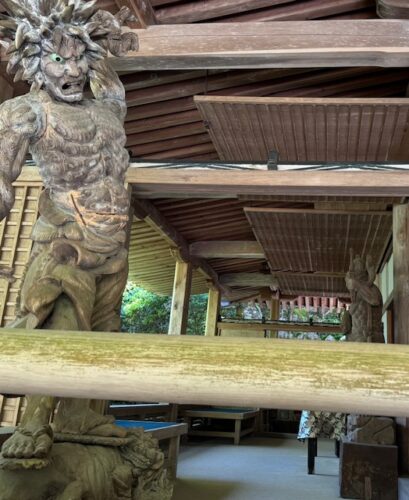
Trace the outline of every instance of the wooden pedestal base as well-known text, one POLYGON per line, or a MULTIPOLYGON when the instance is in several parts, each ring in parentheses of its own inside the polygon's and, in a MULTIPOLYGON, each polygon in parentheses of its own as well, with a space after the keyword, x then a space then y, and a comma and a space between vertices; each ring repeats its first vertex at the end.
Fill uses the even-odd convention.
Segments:
POLYGON ((397 500, 398 496, 398 451, 397 446, 385 445, 374 445, 357 443, 342 441, 340 453, 340 496, 343 498, 350 498, 364 500, 397 500))

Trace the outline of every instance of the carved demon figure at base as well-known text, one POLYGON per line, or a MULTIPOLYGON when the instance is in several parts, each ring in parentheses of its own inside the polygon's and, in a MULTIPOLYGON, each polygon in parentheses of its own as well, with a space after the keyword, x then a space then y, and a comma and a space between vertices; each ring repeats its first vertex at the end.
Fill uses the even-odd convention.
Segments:
MULTIPOLYGON (((96 7, 96 1, 68 0, 1 0, 11 16, 0 15, 0 39, 9 54, 8 72, 15 75, 15 81, 24 80, 31 84, 31 92, 7 101, 0 108, 0 220, 7 216, 14 202, 12 182, 19 176, 27 151, 31 154, 40 171, 45 187, 39 206, 40 215, 32 234, 34 246, 22 287, 18 317, 12 326, 19 328, 39 328, 73 330, 119 331, 120 322, 118 311, 127 276, 127 252, 124 247, 129 208, 128 194, 124 182, 129 159, 125 146, 126 138, 123 125, 126 112, 125 93, 119 78, 106 61, 107 53, 119 56, 137 48, 137 37, 131 32, 123 33, 121 25, 132 16, 126 7, 115 16, 96 7), (84 90, 89 80, 94 99, 84 99, 84 90)), ((62 399, 53 427, 48 426, 54 406, 52 397, 28 397, 28 405, 21 424, 2 448, 2 467, 11 469, 37 467, 42 459, 44 467, 49 461, 54 432, 65 435, 68 442, 74 436, 120 439, 126 437, 126 431, 114 425, 111 419, 93 412, 89 400, 62 399)), ((88 495, 84 498, 115 498, 109 495, 105 497, 88 495)), ((63 498, 83 498, 72 494, 63 498)), ((8 271, 3 269, 3 275, 9 277, 8 271)))

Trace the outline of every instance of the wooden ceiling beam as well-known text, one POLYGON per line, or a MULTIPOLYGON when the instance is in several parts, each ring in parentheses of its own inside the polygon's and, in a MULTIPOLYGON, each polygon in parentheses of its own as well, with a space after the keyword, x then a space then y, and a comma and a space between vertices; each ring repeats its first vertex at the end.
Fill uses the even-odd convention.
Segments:
POLYGON ((234 286, 255 287, 259 288, 264 287, 269 287, 275 290, 278 288, 278 282, 276 278, 270 274, 256 273, 243 273, 240 272, 236 273, 228 273, 219 275, 219 279, 222 284, 230 286, 234 286))
POLYGON ((271 6, 290 3, 296 0, 257 0, 257 2, 246 0, 207 0, 205 7, 202 2, 189 2, 188 4, 172 5, 168 7, 164 7, 158 10, 158 18, 164 23, 174 24, 183 23, 192 23, 208 19, 226 16, 239 13, 271 6))
POLYGON ((133 199, 132 203, 135 217, 145 221, 151 227, 157 231, 169 245, 169 247, 175 249, 174 256, 177 260, 181 260, 185 262, 190 262, 202 274, 217 288, 227 297, 230 295, 231 291, 229 287, 221 283, 217 274, 211 266, 203 259, 195 257, 190 255, 188 242, 174 227, 153 204, 146 200, 133 199))
POLYGON ((261 245, 256 241, 202 241, 200 242, 196 242, 190 245, 190 254, 194 256, 208 259, 213 258, 264 259, 265 255, 261 245))
POLYGON ((139 51, 130 52, 127 56, 111 59, 112 66, 118 71, 212 69, 272 68, 345 67, 359 66, 409 67, 409 48, 407 41, 409 30, 407 21, 395 20, 339 20, 337 21, 289 21, 269 23, 222 23, 170 25, 156 25, 134 30, 139 39, 139 51))
POLYGON ((151 4, 150 0, 115 0, 116 5, 120 8, 124 6, 128 7, 135 17, 137 21, 137 25, 132 25, 132 21, 128 24, 135 28, 140 28, 145 29, 151 25, 157 24, 156 16, 151 4))
POLYGON ((395 197, 407 196, 409 189, 409 176, 407 171, 370 171, 366 172, 346 171, 264 171, 260 170, 244 171, 234 171, 234 175, 226 175, 226 171, 214 170, 156 169, 146 168, 130 168, 127 177, 127 181, 133 184, 133 193, 142 198, 168 197, 185 198, 191 197, 206 198, 236 198, 241 195, 288 196, 366 196, 370 197, 389 196, 395 197))

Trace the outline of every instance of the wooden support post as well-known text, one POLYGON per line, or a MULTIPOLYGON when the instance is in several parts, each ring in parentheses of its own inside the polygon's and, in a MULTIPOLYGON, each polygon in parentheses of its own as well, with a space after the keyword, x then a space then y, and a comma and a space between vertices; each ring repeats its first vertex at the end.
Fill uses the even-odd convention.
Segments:
MULTIPOLYGON (((394 302, 394 337, 395 343, 402 344, 409 344, 409 323, 408 319, 409 303, 409 204, 395 205, 393 209, 393 256, 394 278, 394 294, 393 298, 394 302)), ((409 471, 409 418, 399 418, 397 421, 397 434, 399 449, 399 453, 400 469, 405 472, 409 471)))
POLYGON ((208 295, 208 299, 206 319, 205 336, 213 336, 217 335, 217 326, 220 304, 220 294, 219 290, 210 287, 208 295))
POLYGON ((194 336, 142 335, 95 332, 50 331, 3 328, 0 332, 0 393, 25 394, 40 394, 67 397, 146 401, 169 401, 182 404, 204 404, 269 408, 321 410, 378 415, 407 416, 409 404, 409 345, 342 342, 315 342, 194 336))
POLYGON ((190 263, 186 263, 178 260, 176 263, 174 283, 170 318, 168 334, 171 335, 177 335, 186 334, 187 322, 188 318, 190 293, 191 283, 192 267, 190 263))
MULTIPOLYGON (((279 320, 280 308, 280 303, 279 294, 277 293, 271 297, 271 301, 270 303, 271 307, 270 312, 270 320, 274 320, 278 321, 279 320)), ((277 330, 269 330, 270 338, 277 338, 278 332, 277 330)))

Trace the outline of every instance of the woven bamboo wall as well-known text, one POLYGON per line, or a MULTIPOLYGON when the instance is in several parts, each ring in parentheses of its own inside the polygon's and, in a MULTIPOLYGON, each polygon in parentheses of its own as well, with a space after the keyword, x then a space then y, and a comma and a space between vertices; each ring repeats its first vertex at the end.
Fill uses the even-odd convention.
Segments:
MULTIPOLYGON (((0 278, 0 326, 6 326, 15 318, 16 310, 16 304, 25 268, 29 258, 32 245, 30 236, 33 225, 37 218, 39 197, 42 187, 38 182, 27 181, 19 183, 15 186, 15 203, 8 217, 0 223, 0 265, 13 268, 16 281, 12 283, 0 278)), ((13 426, 20 422, 25 406, 25 398, 8 398, 0 395, 0 426, 13 426)))

